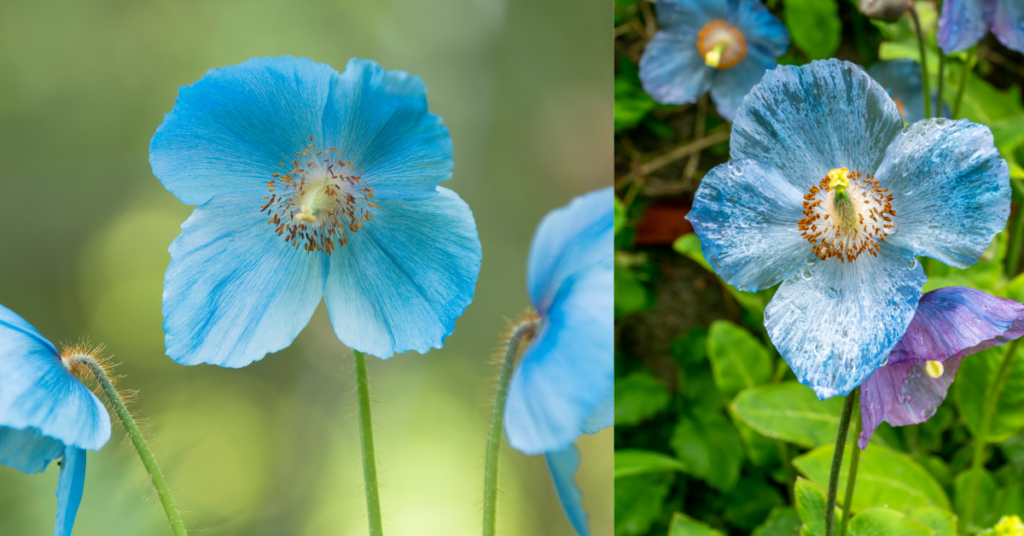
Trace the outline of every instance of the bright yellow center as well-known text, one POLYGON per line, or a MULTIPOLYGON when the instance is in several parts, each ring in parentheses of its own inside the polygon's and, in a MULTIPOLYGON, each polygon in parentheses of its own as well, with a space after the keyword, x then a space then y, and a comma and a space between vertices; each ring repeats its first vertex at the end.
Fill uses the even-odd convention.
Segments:
POLYGON ((940 378, 944 373, 944 367, 942 362, 938 361, 927 361, 925 365, 925 371, 928 376, 934 379, 940 378))
POLYGON ((879 251, 879 241, 884 242, 886 236, 896 231, 892 217, 896 214, 891 204, 893 196, 880 186, 871 173, 863 174, 843 167, 830 170, 817 186, 812 186, 804 197, 804 218, 798 222, 798 230, 811 245, 814 253, 821 260, 836 258, 843 262, 851 262, 866 252, 876 257, 879 251))

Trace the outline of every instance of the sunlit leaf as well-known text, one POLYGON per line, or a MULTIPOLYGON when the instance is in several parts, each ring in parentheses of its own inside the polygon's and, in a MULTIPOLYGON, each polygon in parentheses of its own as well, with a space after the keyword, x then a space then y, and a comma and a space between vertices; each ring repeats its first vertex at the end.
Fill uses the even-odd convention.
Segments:
POLYGON ((732 411, 750 427, 769 438, 778 439, 810 448, 831 443, 835 440, 844 399, 840 397, 820 401, 810 388, 795 382, 787 382, 779 384, 758 387, 741 392, 735 399, 731 406, 732 411))

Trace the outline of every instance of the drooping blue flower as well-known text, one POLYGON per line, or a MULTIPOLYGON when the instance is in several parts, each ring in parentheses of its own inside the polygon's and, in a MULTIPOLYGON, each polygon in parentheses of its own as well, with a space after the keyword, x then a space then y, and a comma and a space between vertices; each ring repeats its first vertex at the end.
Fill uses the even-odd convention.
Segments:
POLYGON ((351 348, 385 359, 398 352, 438 349, 472 299, 482 252, 471 210, 456 194, 437 185, 452 177, 452 141, 442 120, 428 111, 425 86, 419 78, 400 71, 386 71, 370 60, 351 59, 343 73, 303 58, 254 58, 239 65, 211 70, 194 85, 182 88, 174 107, 152 138, 149 158, 155 175, 181 202, 198 205, 170 249, 172 260, 165 276, 163 305, 165 340, 168 355, 181 364, 207 363, 239 368, 288 346, 305 326, 323 297, 338 339, 351 348))
POLYGON ((570 520, 580 535, 588 534, 586 517, 574 476, 579 465, 579 454, 573 443, 582 434, 592 434, 611 425, 613 420, 613 193, 610 187, 578 197, 566 206, 549 213, 541 223, 533 238, 528 265, 528 290, 539 318, 536 335, 525 352, 511 380, 504 419, 506 435, 511 446, 527 454, 546 454, 555 485, 570 520))
MULTIPOLYGON (((910 59, 902 58, 894 60, 874 63, 867 71, 869 75, 885 89, 896 105, 905 124, 912 124, 924 118, 924 105, 923 88, 920 64, 910 59)), ((937 91, 932 90, 932 97, 931 110, 937 110, 938 104, 938 98, 937 91)), ((948 116, 948 109, 944 107, 942 116, 948 116)))
POLYGON ((662 104, 679 104, 692 103, 709 91, 720 115, 727 120, 732 120, 744 97, 761 79, 767 69, 775 67, 778 57, 788 49, 789 37, 784 25, 767 10, 760 0, 660 0, 655 5, 661 30, 647 44, 640 62, 640 78, 645 91, 662 104))
POLYGON ((0 306, 0 463, 27 474, 43 472, 52 460, 60 459, 60 473, 57 491, 58 504, 54 534, 58 536, 70 536, 83 491, 86 459, 85 450, 97 450, 108 441, 111 431, 109 415, 101 401, 71 373, 66 360, 51 343, 26 321, 5 307, 0 306))
POLYGON ((1005 47, 1024 53, 1024 3, 1019 0, 947 0, 943 5, 936 36, 939 45, 947 54, 974 46, 990 30, 1005 47))
POLYGON ((961 269, 974 264, 996 233, 1003 229, 1010 210, 1009 168, 995 148, 989 128, 964 120, 926 119, 904 128, 898 109, 884 89, 855 64, 830 59, 799 67, 783 66, 769 72, 743 103, 732 129, 730 162, 714 168, 702 181, 688 217, 700 239, 705 257, 719 275, 741 290, 756 291, 783 282, 765 310, 765 325, 774 344, 798 377, 822 399, 851 392, 876 370, 902 336, 916 310, 926 276, 915 256, 928 256, 961 269))

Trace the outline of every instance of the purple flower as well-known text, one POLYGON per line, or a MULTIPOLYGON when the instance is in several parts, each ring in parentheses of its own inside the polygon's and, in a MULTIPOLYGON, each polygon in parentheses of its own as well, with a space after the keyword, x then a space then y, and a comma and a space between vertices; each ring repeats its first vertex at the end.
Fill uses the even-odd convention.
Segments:
POLYGON ((923 294, 914 316, 905 333, 889 355, 887 363, 875 371, 861 387, 863 429, 857 445, 866 448, 872 433, 883 420, 895 426, 922 423, 932 416, 943 401, 963 358, 1024 336, 1024 305, 1012 300, 991 296, 981 291, 963 287, 946 287, 923 294))
POLYGON ((937 40, 944 52, 948 53, 966 49, 975 45, 990 30, 1005 47, 1024 53, 1024 3, 1019 0, 946 0, 938 25, 937 40))

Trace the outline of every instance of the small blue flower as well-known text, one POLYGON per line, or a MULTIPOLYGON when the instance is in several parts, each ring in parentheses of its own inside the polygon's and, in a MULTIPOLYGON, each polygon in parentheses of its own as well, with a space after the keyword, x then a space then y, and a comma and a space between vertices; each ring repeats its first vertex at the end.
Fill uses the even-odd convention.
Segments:
POLYGON ((579 454, 573 443, 582 434, 592 434, 611 425, 613 420, 613 193, 610 187, 579 197, 566 206, 549 213, 538 227, 532 243, 528 265, 528 288, 535 309, 540 318, 535 338, 525 352, 511 380, 504 419, 506 435, 511 446, 528 454, 545 453, 561 500, 570 519, 579 534, 587 535, 587 519, 581 503, 581 494, 573 478, 579 465, 579 454))
POLYGON ((903 334, 914 315, 926 277, 916 257, 923 254, 960 269, 973 265, 996 233, 1003 229, 1010 210, 1009 172, 987 127, 964 120, 927 119, 904 128, 899 111, 884 89, 855 64, 829 59, 798 67, 783 66, 771 71, 744 101, 732 129, 730 162, 714 168, 701 183, 688 217, 701 241, 703 253, 717 273, 740 290, 755 291, 783 282, 765 310, 765 325, 774 344, 801 381, 813 388, 821 399, 851 392, 878 368, 903 334))
POLYGON ((419 78, 400 71, 386 71, 370 60, 351 59, 343 73, 303 58, 255 58, 236 66, 211 70, 195 84, 181 89, 177 102, 151 140, 150 159, 154 174, 181 202, 198 205, 170 249, 172 260, 165 276, 163 306, 166 353, 181 364, 207 363, 239 368, 290 345, 323 298, 338 338, 349 347, 385 359, 396 353, 440 348, 473 296, 482 256, 472 211, 454 192, 437 186, 452 177, 452 141, 442 120, 428 111, 425 86, 419 78))
MULTIPOLYGON (((885 89, 896 105, 904 123, 911 124, 925 118, 924 107, 923 87, 920 64, 915 61, 903 58, 894 60, 875 63, 867 71, 869 75, 885 89)), ((938 105, 938 96, 936 91, 932 91, 932 110, 936 110, 938 105)), ((942 115, 948 116, 948 108, 944 108, 942 115)))
POLYGON ((661 29, 647 45, 640 62, 640 76, 644 89, 657 101, 664 104, 682 104, 694 102, 709 90, 721 117, 731 121, 745 96, 761 79, 766 70, 775 67, 777 58, 788 49, 789 37, 784 25, 769 12, 759 0, 660 0, 655 4, 661 29))
POLYGON ((66 360, 49 341, 23 319, 5 307, 0 306, 0 463, 27 474, 43 472, 54 459, 62 459, 57 491, 58 505, 54 536, 70 536, 83 491, 86 461, 85 450, 97 450, 108 441, 111 431, 109 415, 101 401, 71 373, 66 360))
POLYGON ((947 53, 963 50, 975 45, 990 30, 1005 47, 1024 53, 1024 3, 1019 0, 945 0, 939 21, 936 36, 939 46, 947 53))

